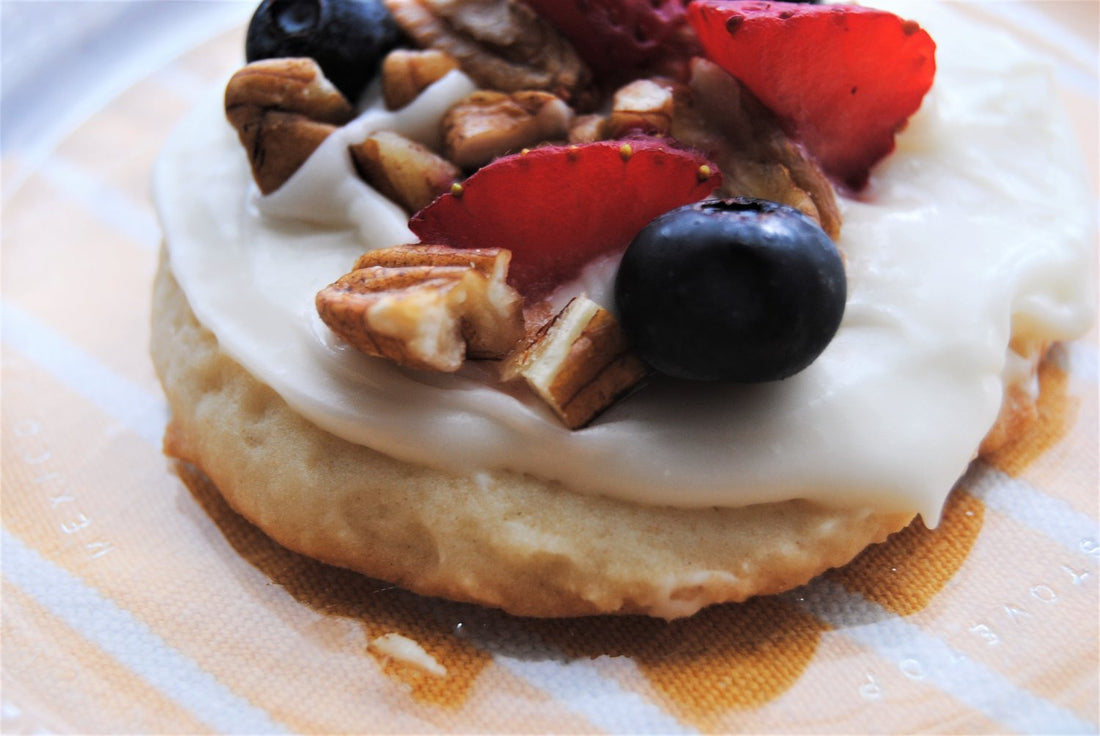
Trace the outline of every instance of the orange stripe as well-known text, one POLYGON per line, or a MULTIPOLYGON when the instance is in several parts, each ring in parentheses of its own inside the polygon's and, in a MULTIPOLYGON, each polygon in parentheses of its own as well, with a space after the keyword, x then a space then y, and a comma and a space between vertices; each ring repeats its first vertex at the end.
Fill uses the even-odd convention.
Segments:
POLYGON ((232 71, 243 65, 242 54, 246 29, 242 26, 225 32, 199 45, 176 61, 175 66, 182 70, 206 80, 211 86, 216 82, 227 80, 226 70, 232 71))
POLYGON ((11 202, 11 209, 19 209, 21 216, 5 220, 4 266, 11 272, 35 276, 6 280, 4 299, 22 307, 116 372, 132 380, 151 384, 152 371, 147 349, 152 276, 156 254, 124 239, 89 213, 60 204, 57 192, 39 178, 33 176, 11 202))
POLYGON ((75 130, 58 146, 55 155, 99 178, 105 187, 112 187, 136 206, 152 210, 150 195, 150 171, 166 136, 191 109, 194 102, 175 90, 158 83, 155 77, 137 83, 126 90, 108 106, 75 130))

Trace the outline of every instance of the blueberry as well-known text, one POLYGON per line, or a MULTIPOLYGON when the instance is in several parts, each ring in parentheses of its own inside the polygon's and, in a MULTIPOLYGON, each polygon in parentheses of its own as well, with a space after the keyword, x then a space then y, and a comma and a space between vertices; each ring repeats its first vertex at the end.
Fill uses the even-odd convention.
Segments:
POLYGON ((658 371, 678 378, 712 381, 758 382, 783 379, 802 370, 817 358, 834 336, 843 315, 847 288, 843 263, 834 243, 814 221, 792 208, 777 203, 747 198, 703 201, 660 215, 639 233, 625 252, 615 283, 615 297, 622 326, 637 353, 658 371))
POLYGON ((263 0, 253 15, 247 32, 245 49, 247 62, 276 57, 312 57, 320 65, 326 76, 353 104, 374 76, 383 57, 401 41, 402 36, 395 20, 381 0, 263 0))

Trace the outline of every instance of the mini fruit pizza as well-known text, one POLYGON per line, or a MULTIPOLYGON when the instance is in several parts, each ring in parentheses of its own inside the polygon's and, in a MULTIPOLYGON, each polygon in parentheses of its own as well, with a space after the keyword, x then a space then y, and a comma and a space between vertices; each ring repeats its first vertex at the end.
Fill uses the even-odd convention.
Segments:
POLYGON ((791 589, 911 523, 937 524, 947 494, 974 458, 1016 436, 1036 415, 1036 369, 1053 342, 1078 338, 1092 325, 1093 202, 1045 65, 1015 42, 941 4, 822 5, 752 0, 263 0, 249 26, 243 66, 172 135, 158 163, 154 186, 166 241, 154 296, 153 357, 172 409, 165 451, 202 469, 238 511, 292 550, 421 592, 539 617, 634 612, 673 619, 708 605, 791 589))

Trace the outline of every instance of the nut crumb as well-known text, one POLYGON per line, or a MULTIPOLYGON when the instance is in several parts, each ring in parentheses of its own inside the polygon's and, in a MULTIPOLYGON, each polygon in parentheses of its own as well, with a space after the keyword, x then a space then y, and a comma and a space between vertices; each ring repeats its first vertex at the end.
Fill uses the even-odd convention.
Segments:
POLYGON ((439 677, 446 677, 447 669, 428 653, 418 642, 397 633, 390 633, 377 637, 369 642, 368 649, 389 659, 411 666, 424 672, 439 677))

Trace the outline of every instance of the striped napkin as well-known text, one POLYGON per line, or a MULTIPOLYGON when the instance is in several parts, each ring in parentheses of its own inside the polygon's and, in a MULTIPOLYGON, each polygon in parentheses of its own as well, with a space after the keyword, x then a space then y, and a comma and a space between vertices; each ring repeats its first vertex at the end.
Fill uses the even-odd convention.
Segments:
MULTIPOLYGON (((145 49, 82 85, 88 70, 69 63, 70 96, 30 132, 20 66, 5 53, 3 181, 2 696, 0 728, 4 733, 653 732, 1098 732, 1099 551, 1097 337, 1057 347, 1041 375, 1043 397, 1040 423, 996 456, 975 464, 957 486, 937 531, 915 525, 848 565, 788 594, 710 609, 676 623, 633 617, 537 621, 416 596, 379 582, 319 564, 281 548, 231 511, 205 479, 160 454, 167 410, 146 354, 150 289, 159 235, 147 193, 151 162, 174 122, 239 63, 247 6, 236 3, 84 3, 115 13, 109 26, 145 49), (148 19, 152 4, 179 15, 168 36, 148 19), (200 6, 209 25, 198 25, 188 14, 200 6)), ((1096 3, 1074 2, 980 6, 983 19, 1010 27, 1053 57, 1088 160, 1097 161, 1096 3)), ((52 3, 2 4, 7 30, 14 14, 52 3)))

